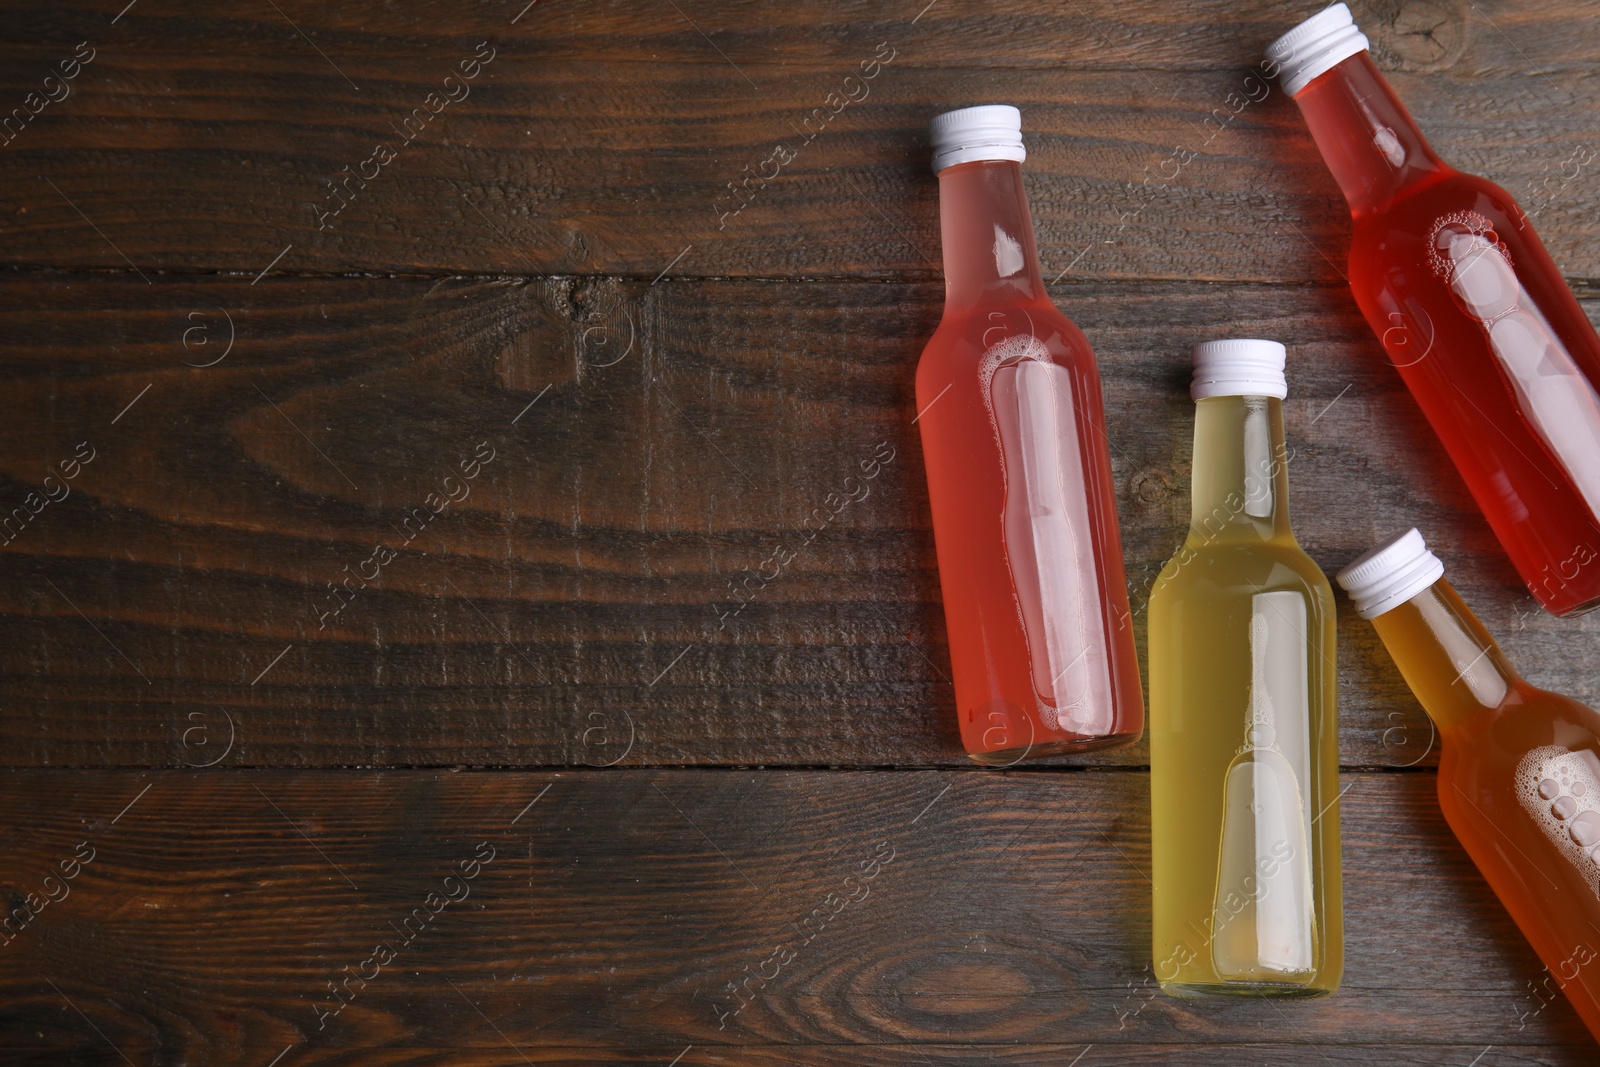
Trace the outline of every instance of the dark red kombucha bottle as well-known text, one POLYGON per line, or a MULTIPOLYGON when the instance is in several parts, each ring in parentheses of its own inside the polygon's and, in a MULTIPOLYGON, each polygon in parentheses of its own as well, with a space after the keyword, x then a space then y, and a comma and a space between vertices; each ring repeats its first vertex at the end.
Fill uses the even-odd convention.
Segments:
POLYGON ((1519 205, 1505 190, 1482 178, 1459 172, 1438 158, 1374 63, 1346 5, 1339 2, 1300 25, 1269 46, 1268 57, 1308 123, 1316 144, 1348 201, 1354 222, 1348 277, 1358 305, 1429 421, 1532 595, 1554 615, 1575 615, 1600 601, 1600 339, 1519 205))

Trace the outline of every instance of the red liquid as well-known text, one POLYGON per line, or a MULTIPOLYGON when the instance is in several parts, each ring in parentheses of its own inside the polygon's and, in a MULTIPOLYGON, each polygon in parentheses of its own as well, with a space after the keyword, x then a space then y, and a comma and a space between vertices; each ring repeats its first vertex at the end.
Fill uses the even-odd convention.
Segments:
POLYGON ((940 173, 941 217, 947 291, 944 315, 918 366, 916 394, 963 745, 973 758, 989 764, 1133 742, 1142 731, 1143 713, 1098 375, 1092 351, 1080 331, 1051 305, 1041 280, 1019 163, 975 160, 940 173))
POLYGON ((1595 607, 1600 595, 1600 340, 1516 201, 1492 182, 1456 171, 1433 154, 1402 105, 1364 52, 1345 60, 1307 85, 1296 97, 1321 151, 1349 201, 1355 224, 1348 277, 1357 302, 1454 462, 1531 593, 1551 612, 1563 616, 1595 607))

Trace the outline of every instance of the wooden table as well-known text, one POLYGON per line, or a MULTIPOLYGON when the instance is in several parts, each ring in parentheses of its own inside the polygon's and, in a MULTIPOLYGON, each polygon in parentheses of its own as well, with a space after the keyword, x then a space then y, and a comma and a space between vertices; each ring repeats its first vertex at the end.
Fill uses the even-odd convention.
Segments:
MULTIPOLYGON (((3 903, 26 916, 0 951, 0 1060, 7 1064, 1081 1064, 1588 1064, 1597 1049, 1440 820, 1431 730, 1368 626, 1340 601, 1347 973, 1336 997, 1312 1003, 1175 1001, 1155 993, 1150 957, 1147 747, 997 773, 968 764, 958 745, 912 396, 913 366, 940 312, 939 239, 924 123, 949 106, 1005 100, 1024 109, 1028 180, 1047 278, 1100 355, 1134 607, 1187 525, 1189 345, 1219 335, 1266 335, 1289 344, 1293 504, 1301 541, 1330 573, 1379 537, 1415 522, 1445 557, 1453 580, 1532 681, 1596 703, 1600 620, 1557 621, 1536 610, 1354 307, 1341 275, 1349 218, 1294 106, 1256 70, 1263 47, 1311 6, 1237 2, 551 3, 63 2, 13 9, 2 22, 0 105, 26 108, 0 144, 1 344, 9 393, 0 422, 3 903), (778 576, 745 582, 863 460, 886 446, 894 459, 778 576)), ((1380 62, 1445 157, 1518 195, 1589 310, 1600 316, 1599 6, 1568 0, 1372 0, 1356 12, 1380 62)))

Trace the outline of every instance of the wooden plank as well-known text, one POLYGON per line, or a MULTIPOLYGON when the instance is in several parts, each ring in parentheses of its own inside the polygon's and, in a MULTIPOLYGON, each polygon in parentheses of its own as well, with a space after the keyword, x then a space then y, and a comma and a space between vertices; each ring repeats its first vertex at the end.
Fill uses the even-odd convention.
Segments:
MULTIPOLYGON (((680 1067, 721 1067, 729 1063, 784 1066, 849 1064, 853 1067, 895 1067, 905 1063, 1011 1065, 1022 1067, 1057 1067, 1088 1051, 1082 1067, 1121 1067, 1152 1062, 1150 1049, 1076 1045, 1008 1045, 977 1050, 954 1044, 888 1044, 868 1046, 762 1046, 743 1044, 679 1048, 603 1048, 604 1063, 680 1067)), ((596 1062, 594 1049, 491 1049, 423 1048, 411 1045, 396 1053, 362 1050, 360 1062, 378 1067, 428 1067, 441 1063, 457 1067, 522 1067, 529 1064, 587 1067, 596 1062)), ((1286 1050, 1282 1045, 1241 1043, 1221 1048, 1175 1045, 1160 1050, 1174 1061, 1198 1067, 1233 1067, 1245 1057, 1254 1064, 1274 1055, 1300 1055, 1307 1050, 1286 1050)), ((1495 1047, 1491 1054, 1503 1057, 1495 1062, 1527 1067, 1555 1067, 1588 1062, 1583 1051, 1495 1047)), ((1453 1067, 1468 1063, 1484 1049, 1453 1045, 1403 1046, 1404 1063, 1453 1067)), ((1314 1062, 1364 1067, 1396 1052, 1392 1046, 1339 1046, 1326 1048, 1314 1062)), ((53 1052, 34 1057, 24 1054, 11 1062, 23 1067, 54 1067, 53 1052)), ((278 1067, 293 1062, 286 1057, 278 1067)))
MULTIPOLYGON (((60 95, 0 147, 6 260, 22 264, 142 271, 455 272, 724 276, 934 274, 938 255, 935 182, 927 171, 926 120, 942 108, 1000 98, 1025 108, 1031 193, 1046 270, 1084 277, 1336 282, 1350 230, 1346 210, 1292 103, 1251 76, 1267 43, 1305 12, 1269 2, 1066 4, 1047 11, 1023 0, 771 5, 746 1, 704 8, 625 1, 578 5, 375 5, 138 4, 116 19, 106 6, 79 1, 26 13, 0 45, 0 101, 17 108, 44 87, 60 95), (487 40, 494 57, 445 104, 445 80, 487 40), (64 89, 44 83, 83 43, 93 58, 64 89)), ((1522 197, 1568 275, 1600 279, 1600 185, 1593 180, 1597 11, 1576 0, 1455 5, 1414 0, 1357 11, 1379 60, 1444 156, 1522 197)))
MULTIPOLYGON (((941 300, 934 285, 848 283, 340 280, 195 280, 148 287, 130 277, 13 276, 0 286, 0 362, 12 384, 8 418, 0 422, 0 517, 9 523, 0 580, 0 740, 12 765, 639 765, 644 764, 961 765, 913 408, 912 372, 941 300), (800 521, 851 484, 868 489, 805 545, 800 521), (45 494, 83 441, 95 456, 32 517, 27 494, 45 494), (772 581, 750 579, 786 539, 797 555, 772 581), (429 493, 469 493, 424 523, 429 493), (483 441, 495 454, 470 482, 459 477, 483 441), (874 480, 844 484, 874 457, 894 449, 874 480)), ((1600 619, 1554 620, 1538 612, 1341 289, 1066 285, 1057 296, 1099 349, 1140 652, 1148 588, 1185 531, 1192 408, 1185 389, 1189 345, 1227 332, 1280 338, 1291 346, 1288 428, 1296 530, 1330 573, 1380 537, 1415 522, 1431 537, 1464 594, 1534 682, 1600 704, 1600 682, 1587 667, 1600 619)), ((1372 632, 1341 603, 1342 739, 1347 766, 1399 766, 1436 759, 1426 722, 1372 632)), ((1079 762, 1142 764, 1144 746, 1079 762)))
POLYGON ((1130 1062, 1138 1049, 1201 1064, 1288 1057, 1295 1062, 1466 1062, 1492 1044, 1499 1063, 1592 1063, 1594 1046, 1565 1002, 1536 999, 1541 967, 1442 824, 1431 774, 1348 774, 1343 803, 1347 972, 1335 997, 1306 1003, 1178 1001, 1150 988, 1147 780, 1142 772, 1021 773, 697 771, 499 773, 236 771, 222 773, 25 771, 0 776, 10 894, 57 893, 0 951, 0 1045, 43 1061, 111 1062, 110 1045, 132 1061, 267 1064, 442 1062, 454 1048, 470 1063, 594 1061, 602 1048, 622 1061, 725 1062, 749 1049, 760 1062, 838 1063, 838 1044, 875 1047, 866 1061, 972 1062, 976 1052, 1020 1063, 1062 1062, 1094 1044, 1094 1062, 1130 1062), (70 882, 44 882, 65 858, 93 855, 70 882), (367 976, 335 996, 348 967, 367 976), (727 990, 760 971, 741 1000, 727 990), (422 906, 434 910, 427 923, 404 921, 422 906), (371 957, 380 941, 394 953, 386 963, 371 957), (1450 1050, 1428 1048, 1434 1035, 1449 1035, 1450 1050))
MULTIPOLYGON (((1121 1067, 1152 1062, 1150 1049, 1076 1045, 1008 1045, 977 1050, 954 1044, 888 1044, 868 1046, 762 1046, 743 1044, 679 1048, 608 1048, 601 1050, 606 1064, 639 1064, 653 1067, 721 1067, 729 1063, 784 1066, 849 1064, 853 1067, 895 1067, 908 1061, 933 1064, 997 1064, 1024 1067, 1058 1067, 1089 1050, 1082 1067, 1121 1067)), ((594 1049, 493 1049, 423 1048, 411 1045, 396 1053, 362 1050, 360 1062, 378 1067, 428 1067, 444 1063, 455 1067, 523 1067, 530 1064, 585 1067, 596 1062, 594 1049)), ((1247 1062, 1272 1062, 1265 1057, 1300 1055, 1307 1050, 1285 1050, 1282 1045, 1241 1043, 1222 1048, 1176 1045, 1160 1050, 1174 1061, 1198 1067, 1232 1067, 1248 1056, 1247 1062)), ((1582 1050, 1529 1048, 1496 1049, 1490 1054, 1503 1057, 1495 1061, 1520 1067, 1552 1067, 1589 1062, 1582 1050)), ((1404 1046, 1404 1063, 1453 1067, 1468 1063, 1484 1049, 1453 1045, 1404 1046)), ((1338 1046, 1324 1049, 1314 1062, 1364 1067, 1396 1052, 1392 1046, 1338 1046)), ((23 1067, 54 1067, 58 1062, 50 1052, 36 1057, 24 1053, 11 1062, 23 1067)), ((286 1057, 278 1067, 293 1062, 286 1057)), ((122 1063, 113 1053, 111 1062, 122 1063)))

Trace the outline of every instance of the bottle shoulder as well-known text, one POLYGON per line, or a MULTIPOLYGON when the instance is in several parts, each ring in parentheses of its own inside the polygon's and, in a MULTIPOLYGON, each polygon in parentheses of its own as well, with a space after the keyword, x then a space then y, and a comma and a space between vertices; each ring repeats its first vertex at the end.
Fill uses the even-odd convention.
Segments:
POLYGON ((919 375, 929 366, 969 365, 975 368, 984 357, 1002 346, 1016 349, 1016 356, 1045 357, 1051 361, 1083 370, 1094 370, 1094 353, 1087 339, 1074 322, 1048 302, 997 301, 961 308, 946 308, 934 332, 924 346, 919 364, 919 375))
POLYGON ((1191 530, 1184 543, 1163 567, 1152 591, 1151 601, 1178 599, 1189 595, 1250 596, 1263 592, 1300 591, 1330 613, 1335 605, 1331 585, 1323 571, 1292 537, 1267 539, 1221 538, 1191 530))
POLYGON ((1427 239, 1444 218, 1477 215, 1497 229, 1520 231, 1526 224, 1525 213, 1512 195, 1502 187, 1486 178, 1446 168, 1430 181, 1420 182, 1380 208, 1360 214, 1353 219, 1352 260, 1360 255, 1364 247, 1407 236, 1427 239))
POLYGON ((1504 701, 1453 732, 1448 750, 1453 753, 1454 769, 1463 771, 1517 764, 1531 752, 1543 749, 1559 749, 1572 752, 1589 751, 1595 755, 1595 770, 1600 773, 1600 713, 1572 698, 1536 687, 1512 674, 1504 701))

